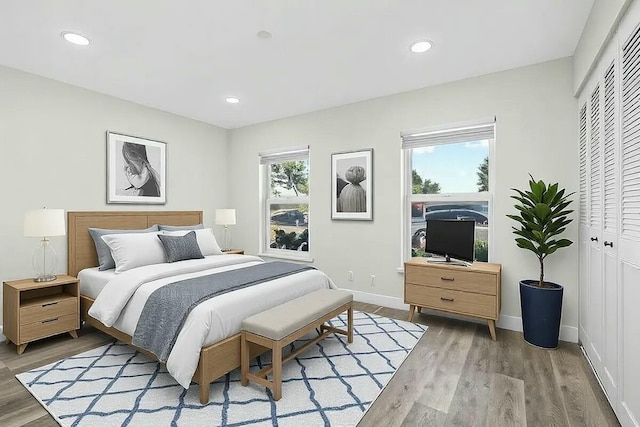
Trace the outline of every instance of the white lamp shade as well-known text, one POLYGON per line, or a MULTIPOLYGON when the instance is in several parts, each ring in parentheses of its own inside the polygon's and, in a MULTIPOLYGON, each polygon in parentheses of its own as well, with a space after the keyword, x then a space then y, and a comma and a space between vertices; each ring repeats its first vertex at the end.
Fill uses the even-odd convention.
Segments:
POLYGON ((235 209, 216 209, 216 225, 236 225, 236 213, 235 209))
POLYGON ((24 236, 31 237, 41 237, 61 236, 66 234, 65 218, 63 209, 39 209, 27 211, 24 218, 24 236))

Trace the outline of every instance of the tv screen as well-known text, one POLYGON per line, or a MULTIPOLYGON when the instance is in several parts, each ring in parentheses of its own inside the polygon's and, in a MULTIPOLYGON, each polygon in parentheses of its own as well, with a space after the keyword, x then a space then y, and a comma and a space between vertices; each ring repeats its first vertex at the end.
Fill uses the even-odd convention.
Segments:
POLYGON ((425 251, 434 254, 453 258, 470 262, 474 261, 475 221, 463 220, 434 220, 428 219, 426 222, 426 232, 425 251))

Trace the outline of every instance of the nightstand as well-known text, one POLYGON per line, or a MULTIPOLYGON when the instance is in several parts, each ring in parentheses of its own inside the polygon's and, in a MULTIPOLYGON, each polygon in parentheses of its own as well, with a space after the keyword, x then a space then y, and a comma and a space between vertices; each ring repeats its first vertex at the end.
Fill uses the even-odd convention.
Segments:
POLYGON ((12 342, 17 345, 17 353, 22 355, 28 343, 43 338, 67 332, 74 338, 77 338, 77 329, 79 329, 79 287, 77 278, 65 275, 59 275, 55 281, 35 283, 33 279, 28 279, 4 282, 3 291, 3 333, 6 337, 7 343, 12 342))
POLYGON ((244 254, 244 250, 240 249, 230 249, 228 250, 223 250, 223 253, 228 254, 244 254))

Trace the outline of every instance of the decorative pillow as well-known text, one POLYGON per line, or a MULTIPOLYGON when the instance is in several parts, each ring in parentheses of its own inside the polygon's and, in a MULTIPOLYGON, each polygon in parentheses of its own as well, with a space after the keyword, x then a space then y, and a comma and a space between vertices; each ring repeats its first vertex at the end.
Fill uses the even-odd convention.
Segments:
POLYGON ((204 228, 203 224, 198 224, 196 225, 180 226, 162 225, 158 225, 160 231, 186 231, 202 229, 204 228))
POLYGON ((115 263, 108 246, 102 239, 102 236, 110 234, 120 234, 143 233, 156 232, 159 230, 158 225, 154 225, 146 229, 120 230, 111 229, 89 228, 88 230, 93 240, 95 245, 99 263, 98 269, 101 271, 107 270, 115 268, 115 263))
MULTIPOLYGON (((213 255, 219 255, 223 254, 216 240, 211 228, 202 229, 194 230, 199 248, 200 248, 202 255, 206 256, 213 255)), ((182 236, 186 234, 186 231, 162 231, 161 233, 164 235, 177 236, 182 236)))
POLYGON ((120 273, 140 266, 164 263, 166 259, 164 249, 158 237, 158 231, 151 233, 121 234, 112 234, 101 236, 110 249, 115 263, 115 273, 120 273))
POLYGON ((173 262, 192 259, 200 259, 204 258, 197 242, 195 231, 191 231, 183 236, 176 236, 157 234, 163 246, 166 256, 167 262, 171 263, 173 262))

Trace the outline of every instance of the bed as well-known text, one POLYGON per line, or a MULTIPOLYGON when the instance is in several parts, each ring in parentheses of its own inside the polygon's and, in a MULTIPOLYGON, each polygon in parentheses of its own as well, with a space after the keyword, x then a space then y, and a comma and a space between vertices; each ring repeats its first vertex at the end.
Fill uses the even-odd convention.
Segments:
MULTIPOLYGON (((78 277, 80 271, 81 289, 81 319, 87 323, 123 342, 131 345, 133 332, 126 325, 126 319, 132 317, 133 308, 127 306, 118 321, 108 326, 88 314, 92 306, 96 305, 91 312, 95 312, 101 301, 98 297, 102 289, 109 290, 112 296, 115 282, 129 280, 126 274, 143 275, 147 273, 138 270, 158 270, 175 268, 178 263, 171 265, 145 266, 119 275, 112 272, 96 272, 95 267, 99 264, 94 243, 88 231, 90 227, 110 229, 144 229, 156 224, 180 226, 202 224, 202 211, 155 211, 151 212, 137 211, 124 212, 114 211, 103 212, 68 212, 68 271, 70 275, 78 277)), ((224 333, 215 331, 213 325, 207 335, 207 340, 193 336, 186 332, 181 334, 176 343, 177 348, 181 338, 184 343, 194 343, 200 349, 199 356, 192 351, 185 353, 193 359, 192 366, 183 371, 188 373, 186 388, 190 379, 199 385, 199 396, 201 404, 208 402, 211 382, 240 366, 240 338, 239 329, 226 325, 224 333)), ((284 279, 278 279, 255 287, 258 297, 252 298, 245 289, 210 299, 210 304, 228 308, 226 314, 233 307, 236 312, 247 313, 264 309, 265 303, 264 293, 269 285, 276 291, 284 279)), ((237 255, 218 255, 202 261, 207 262, 217 269, 218 264, 232 266, 224 268, 240 268, 263 261, 256 257, 237 255)), ((290 287, 295 286, 296 295, 292 295, 291 300, 302 292, 313 291, 308 283, 308 276, 301 275, 290 276, 285 283, 290 287)), ((268 350, 254 344, 250 349, 252 358, 268 350)), ((181 370, 176 361, 180 359, 177 355, 173 362, 169 359, 167 366, 169 370, 181 370)), ((326 279, 328 287, 334 287, 330 280, 323 275, 326 279)), ((155 356, 142 349, 138 349, 154 358, 155 356)), ((220 313, 215 313, 211 317, 220 317, 220 313)), ((180 261, 186 265, 191 261, 180 261)), ((279 299, 284 298, 275 291, 279 299)), ((314 270, 314 275, 322 274, 314 270)), ((221 325, 227 320, 221 319, 221 325)), ((241 320, 235 319, 238 324, 241 320)), ((312 286, 325 286, 316 284, 312 286)))

